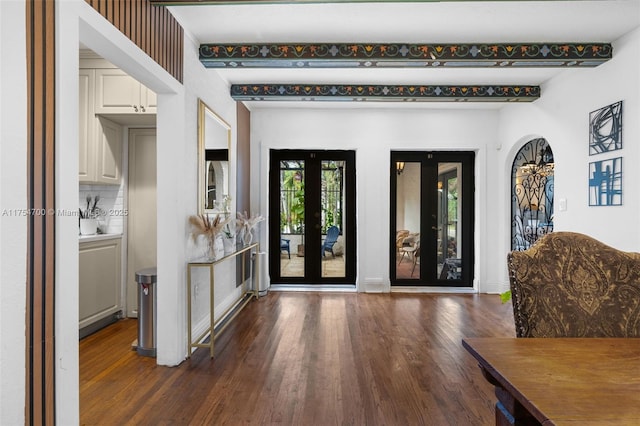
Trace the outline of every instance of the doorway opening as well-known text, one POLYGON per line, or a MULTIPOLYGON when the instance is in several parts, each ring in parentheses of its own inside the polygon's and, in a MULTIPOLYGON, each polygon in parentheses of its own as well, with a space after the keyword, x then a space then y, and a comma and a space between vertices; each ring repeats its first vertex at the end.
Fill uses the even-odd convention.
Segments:
POLYGON ((355 202, 355 151, 270 150, 269 246, 276 249, 270 250, 269 269, 272 284, 355 284, 355 243, 356 239, 355 202))
POLYGON ((474 152, 415 152, 391 151, 391 174, 390 275, 391 285, 462 287, 473 287, 474 246, 473 236, 474 186, 474 152))

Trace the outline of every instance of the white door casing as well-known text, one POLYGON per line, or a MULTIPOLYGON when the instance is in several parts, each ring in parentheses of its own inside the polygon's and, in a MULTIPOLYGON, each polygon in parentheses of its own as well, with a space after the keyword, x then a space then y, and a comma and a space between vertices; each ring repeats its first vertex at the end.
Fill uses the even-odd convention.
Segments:
POLYGON ((129 164, 128 181, 127 254, 126 313, 128 317, 137 317, 137 284, 135 280, 135 272, 146 268, 157 266, 157 213, 156 190, 156 129, 129 129, 129 164))

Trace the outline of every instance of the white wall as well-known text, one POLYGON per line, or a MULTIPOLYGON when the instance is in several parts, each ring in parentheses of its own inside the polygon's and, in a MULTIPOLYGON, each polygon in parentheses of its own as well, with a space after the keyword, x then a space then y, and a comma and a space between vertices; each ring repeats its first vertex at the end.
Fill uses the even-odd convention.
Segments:
MULTIPOLYGON (((96 52, 159 94, 157 119, 158 145, 158 308, 162 315, 158 315, 158 363, 173 365, 183 360, 186 353, 185 296, 186 262, 189 258, 187 216, 197 213, 197 98, 201 98, 220 116, 233 127, 231 148, 235 150, 235 102, 230 98, 226 84, 204 68, 198 60, 197 44, 187 38, 185 42, 183 86, 179 84, 155 63, 141 53, 134 45, 84 3, 81 7, 81 22, 85 21, 87 25, 81 25, 80 39, 96 52)), ((230 185, 231 193, 235 192, 235 178, 230 185)), ((224 299, 228 294, 222 293, 219 299, 224 299)), ((235 168, 230 171, 234 177, 235 168)))
MULTIPOLYGON (((252 205, 258 205, 262 214, 267 212, 268 149, 273 148, 353 149, 357 151, 358 281, 388 283, 389 263, 379 261, 389 241, 388 172, 390 150, 476 150, 476 281, 479 291, 487 291, 506 282, 505 256, 508 242, 508 181, 510 161, 525 136, 538 135, 547 138, 556 156, 556 197, 568 199, 568 210, 556 217, 557 228, 587 232, 618 248, 638 251, 640 227, 638 212, 640 190, 631 184, 638 181, 639 135, 638 121, 640 36, 638 30, 614 44, 614 60, 593 70, 568 70, 563 76, 543 85, 543 98, 532 105, 512 105, 499 113, 490 111, 418 110, 397 111, 385 110, 253 110, 252 115, 252 189, 252 205), (625 99, 624 142, 625 174, 623 207, 587 208, 588 112, 621 99, 625 99)), ((196 211, 196 112, 198 96, 232 126, 233 150, 236 138, 235 103, 229 98, 227 86, 199 64, 195 43, 186 41, 184 85, 178 83, 81 0, 57 1, 57 38, 56 207, 75 211, 78 202, 77 77, 79 40, 158 93, 158 311, 158 363, 172 365, 179 363, 186 353, 185 307, 185 265, 188 255, 186 218, 196 211)), ((2 210, 26 207, 26 106, 24 1, 0 1, 0 137, 0 199, 2 210)), ((24 329, 22 320, 25 312, 25 289, 26 217, 0 217, 0 385, 0 424, 24 423, 24 329)), ((56 370, 57 424, 78 424, 78 253, 76 217, 59 216, 56 221, 56 370)), ((266 226, 261 226, 261 242, 265 244, 266 226)), ((233 295, 234 288, 224 295, 221 305, 233 295)), ((235 193, 235 179, 231 180, 231 193, 235 193)))
MULTIPOLYGON (((389 260, 387 255, 389 238, 389 172, 390 150, 455 150, 476 151, 476 246, 475 283, 482 292, 483 276, 487 268, 484 244, 488 237, 486 228, 480 218, 487 217, 484 199, 487 194, 485 162, 487 147, 495 145, 498 113, 492 110, 443 110, 349 109, 339 110, 301 109, 253 110, 251 123, 252 169, 261 173, 252 173, 252 188, 258 188, 252 194, 252 205, 260 205, 260 214, 267 215, 268 165, 269 149, 347 149, 356 151, 357 219, 357 285, 359 291, 389 290, 389 260)), ((266 225, 261 230, 261 243, 266 247, 266 225)))
MULTIPOLYGON (((158 363, 168 365, 179 364, 186 356, 185 284, 188 254, 187 239, 187 216, 196 213, 197 127, 197 96, 201 97, 235 129, 235 102, 229 97, 226 85, 212 73, 206 72, 198 60, 196 44, 187 39, 185 47, 184 85, 180 84, 82 0, 57 1, 56 16, 56 208, 61 211, 76 211, 78 203, 78 50, 80 41, 140 81, 158 94, 158 307, 158 363)), ((26 207, 26 73, 24 0, 0 1, 0 45, 2 53, 0 67, 0 133, 3 142, 0 146, 0 198, 2 210, 17 211, 26 207)), ((0 424, 22 424, 24 420, 24 357, 25 337, 24 320, 26 301, 26 217, 19 215, 0 216, 2 236, 0 248, 1 275, 0 320, 0 424)), ((58 424, 77 424, 79 420, 78 380, 78 258, 77 217, 58 215, 56 219, 56 314, 55 335, 56 419, 58 424)), ((220 307, 234 296, 237 289, 232 285, 222 291, 220 307)), ((232 275, 232 266, 221 274, 232 275)), ((235 191, 235 178, 231 183, 231 191, 235 191)), ((236 149, 234 131, 232 148, 236 149)))
MULTIPOLYGON (((56 204, 59 209, 76 211, 78 202, 78 51, 79 41, 124 70, 158 94, 157 139, 158 189, 158 322, 157 363, 165 365, 177 365, 186 356, 186 325, 185 298, 186 264, 189 254, 187 244, 187 216, 196 213, 197 127, 197 96, 201 97, 221 116, 235 128, 235 102, 230 98, 225 84, 210 73, 206 73, 197 58, 197 45, 187 40, 185 46, 184 85, 180 84, 82 0, 68 0, 57 3, 56 46, 57 50, 56 173, 56 204)), ((56 415, 58 424, 77 424, 79 419, 78 386, 78 261, 77 217, 57 217, 56 222, 56 415)), ((19 359, 9 359, 12 371, 10 378, 16 389, 6 388, 4 375, 2 379, 2 391, 11 390, 8 403, 2 400, 2 407, 16 407, 15 413, 1 414, 0 423, 15 424, 20 422, 3 420, 24 417, 24 369, 15 367, 24 365, 23 345, 17 337, 11 340, 11 350, 19 359)), ((2 25, 2 30, 11 31, 12 37, 3 37, 3 58, 24 58, 24 43, 16 34, 24 33, 24 19, 15 19, 19 14, 14 13, 5 20, 12 25, 2 25), (12 47, 16 54, 8 55, 12 47), (6 39, 9 50, 4 49, 6 39)), ((15 107, 27 91, 20 92, 24 72, 17 61, 12 64, 17 68, 7 80, 20 96, 6 96, 3 86, 3 103, 10 100, 12 116, 6 121, 16 125, 24 123, 23 108, 15 107)), ((24 305, 23 287, 16 287, 17 294, 5 299, 3 285, 2 314, 23 319, 24 305), (4 310, 4 303, 11 307, 4 310)), ((23 167, 26 152, 21 144, 16 144, 8 160, 12 166, 1 170, 15 172, 21 180, 26 173, 23 167)), ((2 2, 2 9, 25 9, 22 2, 2 2)), ((15 250, 12 246, 13 254, 22 254, 19 259, 10 259, 17 268, 23 262, 26 249, 15 250)), ((5 365, 4 336, 12 336, 16 332, 24 339, 24 329, 5 333, 3 328, 3 369, 5 365)), ((14 190, 17 181, 2 179, 2 183, 12 183, 12 197, 20 197, 14 190)), ((24 268, 19 269, 20 274, 11 277, 20 283, 24 283, 24 268)), ((13 230, 22 245, 26 239, 26 233, 13 230)), ((1 273, 13 274, 12 270, 3 268, 1 273)), ((223 293, 220 299, 227 301, 230 296, 223 293)), ((3 231, 2 244, 8 241, 3 231)), ((234 285, 227 293, 237 291, 234 285)), ((235 179, 230 187, 235 191, 235 179)))
MULTIPOLYGON (((621 250, 640 251, 640 188, 633 183, 640 181, 640 170, 634 165, 640 158, 640 121, 640 29, 614 42, 614 59, 603 65, 590 69, 570 69, 542 85, 542 98, 530 104, 512 104, 498 111, 411 110, 407 111, 348 109, 332 112, 312 109, 271 111, 256 109, 252 112, 252 166, 260 169, 260 177, 252 174, 252 187, 260 188, 252 196, 252 203, 259 201, 263 215, 267 210, 267 189, 268 153, 270 148, 327 149, 357 149, 358 278, 359 290, 368 290, 361 284, 381 281, 388 287, 388 259, 381 263, 379 254, 386 251, 388 236, 389 150, 416 150, 461 149, 477 151, 476 164, 476 289, 481 292, 499 292, 508 289, 506 255, 510 250, 510 177, 512 161, 519 148, 531 138, 544 137, 552 147, 555 158, 555 206, 554 229, 587 233, 621 250), (592 157, 588 154, 588 113, 619 100, 624 100, 623 150, 592 157), (623 156, 623 207, 588 207, 588 163, 596 160, 623 156), (557 204, 560 199, 567 200, 567 211, 560 212, 557 204)), ((262 234, 263 244, 267 235, 265 229, 262 234)))
MULTIPOLYGON (((629 251, 640 251, 640 188, 637 184, 640 180, 640 169, 636 165, 640 157, 640 108, 640 30, 635 30, 613 43, 613 59, 594 69, 568 70, 542 86, 542 98, 527 107, 511 106, 501 111, 499 123, 499 138, 502 149, 496 153, 494 167, 496 175, 491 177, 498 183, 499 199, 496 204, 499 221, 503 226, 494 231, 498 235, 495 265, 504 265, 504 258, 509 250, 510 236, 509 208, 510 168, 515 155, 524 143, 534 137, 545 137, 554 152, 555 168, 554 178, 555 188, 554 231, 573 231, 588 234, 616 248, 629 251), (588 207, 588 163, 618 156, 623 156, 623 206, 588 207), (605 154, 589 156, 588 149, 589 138, 588 127, 589 112, 623 99, 623 149, 605 154), (567 211, 559 211, 559 199, 566 199, 567 211)), ((501 267, 501 276, 491 276, 506 288, 507 278, 506 269, 501 267)))
POLYGON ((24 53, 26 38, 25 25, 25 6, 23 1, 2 1, 0 5, 0 91, 0 177, 0 265, 0 425, 24 425, 25 356, 25 331, 26 287, 27 217, 19 211, 27 208, 27 187, 26 160, 27 156, 26 85, 26 57, 24 53))
MULTIPOLYGON (((186 146, 180 149, 186 150, 184 161, 190 181, 188 192, 189 200, 182 219, 178 218, 184 226, 183 240, 190 242, 189 231, 187 224, 187 217, 197 213, 197 114, 198 98, 202 99, 219 117, 231 127, 231 137, 228 176, 229 192, 232 196, 231 208, 231 217, 235 217, 236 170, 237 128, 236 103, 230 98, 228 85, 221 79, 216 78, 214 73, 205 69, 199 61, 197 43, 187 38, 185 50, 185 90, 186 108, 185 119, 188 124, 188 135, 186 139, 186 146)), ((236 264, 233 260, 215 266, 215 303, 214 316, 217 320, 237 300, 241 293, 241 288, 236 288, 236 264)), ((196 250, 192 250, 192 245, 187 244, 186 261, 201 254, 196 250)), ((186 288, 186 262, 182 262, 183 275, 182 300, 186 300, 184 293, 186 288)), ((184 182, 178 179, 175 191, 185 191, 184 182)), ((181 327, 185 334, 182 349, 186 354, 186 323, 181 327)), ((208 292, 204 292, 199 296, 203 298, 208 297, 208 292)))

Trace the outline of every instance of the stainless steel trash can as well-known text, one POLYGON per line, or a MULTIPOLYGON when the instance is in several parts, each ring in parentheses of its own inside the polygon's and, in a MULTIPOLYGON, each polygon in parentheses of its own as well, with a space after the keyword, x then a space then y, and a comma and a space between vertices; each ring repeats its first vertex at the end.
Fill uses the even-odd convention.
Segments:
POLYGON ((138 284, 138 342, 136 350, 139 355, 154 357, 156 356, 156 300, 157 268, 153 267, 140 270, 136 272, 135 277, 138 284))
POLYGON ((266 252, 261 252, 257 253, 253 253, 252 258, 252 288, 255 290, 258 286, 258 293, 260 297, 267 295, 269 288, 267 271, 268 269, 268 260, 266 252), (256 266, 256 262, 259 256, 259 270, 256 266), (259 276, 259 285, 255 284, 259 276))

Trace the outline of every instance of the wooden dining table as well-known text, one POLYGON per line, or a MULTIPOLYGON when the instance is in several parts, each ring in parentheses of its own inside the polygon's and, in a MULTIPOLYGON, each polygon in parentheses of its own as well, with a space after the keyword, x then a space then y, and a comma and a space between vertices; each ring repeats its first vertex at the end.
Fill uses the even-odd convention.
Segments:
POLYGON ((463 346, 477 360, 483 375, 495 388, 497 398, 496 409, 496 425, 568 425, 572 426, 613 425, 640 425, 640 338, 467 338, 462 341, 463 346))

